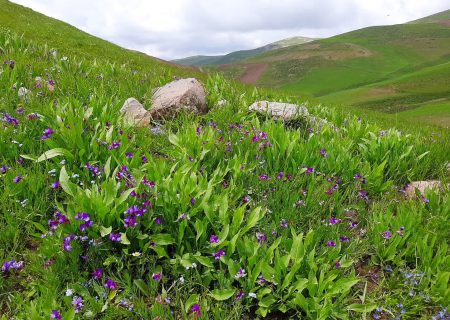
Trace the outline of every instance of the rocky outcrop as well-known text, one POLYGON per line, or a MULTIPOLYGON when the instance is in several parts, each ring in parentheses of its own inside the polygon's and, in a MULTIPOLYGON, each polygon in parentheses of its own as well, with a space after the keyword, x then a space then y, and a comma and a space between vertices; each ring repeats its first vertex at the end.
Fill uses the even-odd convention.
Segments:
POLYGON ((421 193, 419 194, 425 195, 425 191, 428 189, 433 190, 439 190, 441 187, 441 182, 436 180, 432 180, 430 181, 418 181, 412 182, 407 185, 405 189, 405 194, 406 198, 410 199, 414 199, 416 196, 416 189, 421 193))
POLYGON ((206 102, 206 94, 205 90, 200 82, 192 77, 187 79, 182 79, 176 80, 164 86, 157 89, 154 93, 152 99, 152 107, 150 111, 150 114, 153 119, 165 119, 172 118, 177 114, 184 111, 191 112, 195 114, 202 114, 207 112, 208 110, 206 102))
POLYGON ((300 105, 279 102, 257 101, 250 106, 248 110, 269 115, 275 119, 280 120, 292 120, 299 117, 308 117, 309 115, 308 109, 304 106, 298 106, 300 105))
POLYGON ((141 127, 147 126, 151 123, 151 118, 150 114, 144 107, 141 103, 134 98, 128 98, 120 110, 124 117, 125 121, 129 124, 141 127))

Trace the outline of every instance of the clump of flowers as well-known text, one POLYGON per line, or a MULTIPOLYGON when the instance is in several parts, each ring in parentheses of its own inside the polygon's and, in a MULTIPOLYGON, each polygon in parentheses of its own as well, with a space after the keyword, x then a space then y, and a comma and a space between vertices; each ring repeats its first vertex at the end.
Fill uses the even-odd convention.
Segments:
POLYGON ((24 262, 22 261, 16 261, 13 259, 12 259, 9 261, 4 262, 4 263, 1 270, 5 273, 10 271, 11 270, 21 270, 24 266, 24 262))
POLYGON ((75 296, 72 301, 72 304, 75 308, 75 313, 79 313, 82 309, 84 307, 84 303, 83 298, 79 296, 75 296))
POLYGON ((109 290, 117 290, 118 288, 118 284, 117 286, 116 282, 111 279, 107 279, 105 283, 104 287, 109 290))
POLYGON ((89 214, 85 212, 78 212, 76 216, 75 215, 75 220, 84 221, 79 227, 82 232, 83 232, 88 228, 93 225, 93 221, 91 219, 89 214))
POLYGON ((49 127, 50 128, 48 128, 43 131, 43 136, 42 134, 41 140, 44 141, 51 138, 51 137, 54 133, 54 130, 53 129, 49 127))
POLYGON ((54 213, 53 218, 48 221, 48 225, 50 229, 52 232, 56 231, 57 227, 62 224, 69 224, 70 222, 68 218, 63 214, 59 211, 58 211, 54 213))

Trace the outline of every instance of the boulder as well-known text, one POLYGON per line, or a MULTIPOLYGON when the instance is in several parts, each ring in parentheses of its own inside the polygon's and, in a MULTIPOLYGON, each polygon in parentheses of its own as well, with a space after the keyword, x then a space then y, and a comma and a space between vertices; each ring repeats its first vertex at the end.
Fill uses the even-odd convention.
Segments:
POLYGON ((286 120, 290 120, 294 119, 298 117, 308 117, 309 115, 308 109, 304 106, 298 106, 300 105, 279 102, 257 101, 250 106, 249 110, 265 114, 269 114, 271 116, 275 119, 286 120))
POLYGON ((179 79, 171 82, 162 87, 158 88, 154 93, 152 99, 152 109, 149 111, 153 119, 165 119, 174 117, 178 113, 183 111, 192 112, 196 114, 202 114, 207 112, 208 110, 206 102, 206 94, 205 90, 200 82, 193 78, 189 78, 185 79, 179 79))
POLYGON ((125 121, 130 124, 142 127, 150 125, 151 118, 150 114, 144 107, 141 103, 134 98, 128 98, 124 103, 120 111, 124 116, 125 121))
POLYGON ((410 199, 414 199, 416 196, 416 189, 423 195, 425 194, 425 190, 429 189, 432 190, 437 190, 442 187, 441 186, 441 182, 437 180, 433 180, 429 181, 418 181, 412 182, 407 185, 405 189, 405 194, 406 198, 410 199))

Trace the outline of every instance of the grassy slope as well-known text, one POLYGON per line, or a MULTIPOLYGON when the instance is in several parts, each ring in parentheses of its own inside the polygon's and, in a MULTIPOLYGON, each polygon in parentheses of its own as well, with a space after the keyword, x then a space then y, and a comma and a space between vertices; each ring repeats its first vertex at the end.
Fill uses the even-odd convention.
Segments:
POLYGON ((0 0, 0 27, 24 35, 26 38, 31 39, 37 43, 45 43, 51 48, 58 48, 61 55, 73 54, 82 57, 94 59, 101 57, 139 69, 152 69, 156 72, 170 73, 174 75, 184 76, 189 75, 201 75, 195 69, 191 68, 177 66, 173 64, 147 55, 143 53, 125 49, 109 42, 86 33, 64 22, 46 16, 25 7, 10 2, 6 0, 0 0))
MULTIPOLYGON (((448 86, 448 60, 450 56, 450 27, 440 23, 425 23, 431 19, 412 24, 366 28, 326 39, 319 40, 310 44, 276 50, 255 57, 248 62, 269 64, 267 69, 257 84, 283 89, 289 93, 304 95, 329 103, 341 103, 347 105, 366 106, 380 111, 397 112, 415 107, 426 102, 450 97, 450 90, 448 86), (409 78, 409 83, 405 84, 405 78, 409 78), (430 74, 429 68, 434 69, 430 74)), ((238 65, 225 71, 238 78, 242 65, 238 65)), ((430 21, 445 19, 448 11, 435 16, 430 21)))
MULTIPOLYGON (((60 50, 68 59, 53 56, 40 37, 29 30, 24 38, 0 31, 1 60, 15 60, 15 66, 0 65, 0 166, 5 166, 0 175, 0 263, 14 259, 25 262, 23 269, 0 273, 0 319, 49 319, 52 310, 60 310, 64 319, 197 319, 191 307, 198 302, 202 314, 199 319, 261 319, 266 312, 275 318, 330 319, 362 319, 402 315, 406 319, 430 319, 450 302, 448 238, 449 194, 428 192, 429 203, 420 199, 405 201, 396 188, 411 180, 447 179, 448 137, 433 134, 428 128, 423 135, 406 135, 394 130, 381 131, 377 125, 325 108, 310 106, 311 114, 329 119, 340 129, 327 128, 310 133, 301 122, 288 127, 247 112, 249 103, 262 99, 287 100, 283 94, 259 90, 249 93, 220 77, 210 77, 206 83, 209 105, 214 106, 221 98, 229 101, 225 107, 213 109, 205 116, 183 116, 163 124, 163 129, 171 135, 153 135, 145 128, 128 128, 117 115, 124 100, 131 95, 143 100, 154 87, 171 80, 164 64, 157 73, 143 59, 142 70, 136 74, 134 65, 123 65, 120 59, 131 60, 136 54, 125 50, 119 60, 106 58, 86 43, 89 39, 73 30, 68 35, 80 38, 78 45, 87 51, 73 54, 65 42, 60 50), (124 212, 133 205, 143 206, 145 198, 152 203, 135 228, 124 228, 124 212), (20 160, 20 155, 38 156, 53 148, 63 148, 70 151, 45 161, 20 160), (69 218, 71 224, 61 224, 50 234, 48 222, 57 209, 69 218), (88 212, 94 223, 84 234, 80 230, 81 221, 75 219, 77 212, 88 212), (93 241, 71 240, 72 251, 63 251, 63 238, 72 234, 87 236, 93 241), (35 76, 55 80, 55 90, 36 86, 35 76), (20 99, 15 88, 23 85, 32 91, 25 99, 20 99), (108 240, 108 226, 113 233, 123 232, 120 243, 108 240), (105 279, 115 280, 119 290, 105 290, 105 279), (77 315, 72 300, 82 296, 83 306, 77 315), (104 268, 103 278, 94 280, 91 274, 97 268, 104 268), (4 111, 19 120, 16 125, 4 120, 4 111), (41 135, 50 126, 55 132, 43 142, 41 135), (219 261, 212 258, 219 248, 227 252, 219 261), (258 244, 256 232, 267 234, 267 241, 258 244), (210 244, 211 234, 217 234, 223 243, 210 244), (238 280, 235 276, 241 266, 248 275, 238 280), (305 174, 302 165, 316 168, 316 173, 305 174), (152 188, 140 181, 144 176, 156 184, 152 188), (332 216, 343 221, 332 225, 327 223, 332 216), (27 114, 40 113, 40 119, 30 120, 27 114), (59 180, 63 188, 52 189, 52 183, 59 180), (241 289, 245 296, 239 302, 235 297, 241 289), (362 187, 367 193, 367 201, 360 196, 362 187), (232 298, 217 302, 213 296, 225 299, 231 293, 232 298), (260 284, 256 281, 260 275, 268 281, 260 284), (86 169, 87 161, 99 171, 86 169), (117 148, 109 148, 113 141, 121 143, 117 148), (391 239, 384 239, 386 231, 393 233, 391 239), (117 174, 120 170, 125 175, 127 183, 117 174), (180 213, 187 213, 191 219, 182 219, 180 213), (331 239, 337 243, 335 247, 326 245, 331 239), (155 281, 152 276, 159 273, 162 280, 155 281), (368 182, 353 177, 360 173, 368 182), (12 182, 19 174, 22 178, 19 183, 12 182), (321 156, 320 149, 326 149, 327 157, 321 156), (139 196, 131 195, 132 185, 139 196), (73 292, 72 296, 65 295, 69 287, 73 292), (347 235, 349 242, 338 240, 347 235), (285 229, 282 218, 290 225, 285 229)), ((17 24, 13 29, 20 33, 27 25, 17 24)))

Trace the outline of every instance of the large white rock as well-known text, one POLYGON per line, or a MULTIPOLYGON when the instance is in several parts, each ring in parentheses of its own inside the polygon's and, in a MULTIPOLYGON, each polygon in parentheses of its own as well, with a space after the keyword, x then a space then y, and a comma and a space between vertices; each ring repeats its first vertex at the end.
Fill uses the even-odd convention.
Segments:
POLYGON ((300 117, 308 117, 309 113, 307 108, 305 106, 301 106, 294 104, 285 103, 277 102, 261 101, 257 101, 250 106, 249 110, 265 114, 269 114, 271 116, 275 119, 287 120, 291 120, 300 117))
POLYGON ((130 124, 138 126, 142 126, 142 127, 150 125, 151 118, 150 114, 144 107, 141 103, 134 98, 128 98, 124 103, 120 111, 124 116, 125 121, 130 124))
POLYGON ((157 89, 154 93, 152 99, 152 106, 150 113, 153 119, 164 119, 171 118, 181 111, 186 111, 198 114, 206 113, 208 110, 206 102, 206 94, 205 90, 200 82, 193 78, 189 78, 185 79, 180 79, 169 83, 164 86, 157 89))
POLYGON ((441 182, 437 180, 433 180, 429 181, 417 181, 409 183, 405 189, 405 194, 406 198, 411 199, 415 198, 416 196, 416 188, 420 193, 422 195, 424 195, 426 190, 428 189, 433 190, 437 190, 442 187, 441 186, 441 182))

